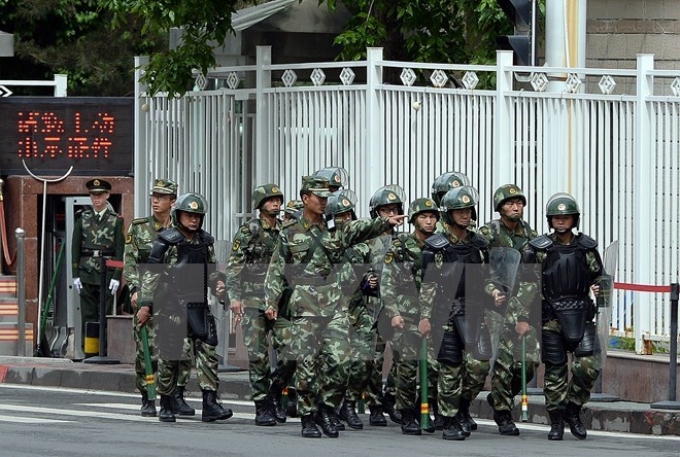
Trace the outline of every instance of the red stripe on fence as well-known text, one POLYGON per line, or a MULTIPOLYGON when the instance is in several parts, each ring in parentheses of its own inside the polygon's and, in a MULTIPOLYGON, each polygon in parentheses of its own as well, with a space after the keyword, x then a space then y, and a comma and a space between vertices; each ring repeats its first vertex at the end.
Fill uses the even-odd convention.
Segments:
POLYGON ((660 286, 656 285, 647 285, 627 283, 615 282, 614 284, 614 288, 619 290, 636 291, 642 292, 665 293, 671 293, 671 286, 669 285, 660 286))

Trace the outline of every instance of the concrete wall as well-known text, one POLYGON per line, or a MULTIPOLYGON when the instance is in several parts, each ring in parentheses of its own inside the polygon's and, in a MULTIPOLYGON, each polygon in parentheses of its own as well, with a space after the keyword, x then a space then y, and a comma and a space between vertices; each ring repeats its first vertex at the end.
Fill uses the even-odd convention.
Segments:
POLYGON ((680 42, 680 1, 676 0, 588 0, 587 47, 587 66, 598 68, 635 68, 637 53, 650 53, 655 55, 656 69, 680 69, 680 60, 678 56, 678 46, 680 42))

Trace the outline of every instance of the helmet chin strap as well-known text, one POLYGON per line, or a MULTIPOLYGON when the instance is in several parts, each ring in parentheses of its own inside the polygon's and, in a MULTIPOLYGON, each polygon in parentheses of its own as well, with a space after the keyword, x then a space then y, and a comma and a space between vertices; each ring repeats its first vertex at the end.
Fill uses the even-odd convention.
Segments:
POLYGON ((270 210, 265 212, 272 217, 277 217, 279 213, 279 211, 270 210))

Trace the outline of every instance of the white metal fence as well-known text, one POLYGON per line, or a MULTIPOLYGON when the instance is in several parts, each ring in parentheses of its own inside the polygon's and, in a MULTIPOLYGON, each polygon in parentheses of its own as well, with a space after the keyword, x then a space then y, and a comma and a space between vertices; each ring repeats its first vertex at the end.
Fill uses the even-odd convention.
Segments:
MULTIPOLYGON (((206 226, 218 239, 229 240, 250 210, 250 189, 257 183, 278 182, 288 200, 296 197, 301 176, 326 166, 342 166, 349 171, 350 186, 360 197, 358 213, 366 217, 369 197, 380 186, 394 182, 404 187, 408 200, 429 195, 433 178, 446 171, 459 170, 469 175, 483 198, 479 205, 480 223, 495 217, 491 202, 493 190, 502 183, 515 182, 530 196, 525 218, 541 232, 547 229, 542 211, 548 198, 557 191, 571 192, 582 205, 581 230, 598 239, 602 248, 616 240, 620 241, 618 282, 665 285, 677 281, 680 261, 678 214, 680 155, 680 71, 655 70, 652 55, 639 55, 636 69, 619 70, 533 67, 527 75, 527 68, 512 67, 512 53, 500 51, 495 66, 446 65, 383 61, 381 49, 369 49, 367 61, 272 65, 269 47, 259 47, 256 65, 218 69, 197 80, 197 90, 178 100, 145 97, 143 86, 137 88, 136 213, 148 213, 147 191, 154 176, 166 176, 180 181, 180 192, 197 191, 205 195, 213 206, 206 226), (476 89, 479 78, 495 78, 495 89, 476 89), (399 81, 384 81, 385 73, 399 74, 399 81), (331 83, 325 74, 336 76, 331 83), (459 84, 451 84, 454 74, 459 84), (516 75, 525 82, 515 83, 516 75)), ((612 323, 619 333, 633 326, 641 352, 643 332, 654 338, 669 335, 668 294, 618 292, 612 323)))

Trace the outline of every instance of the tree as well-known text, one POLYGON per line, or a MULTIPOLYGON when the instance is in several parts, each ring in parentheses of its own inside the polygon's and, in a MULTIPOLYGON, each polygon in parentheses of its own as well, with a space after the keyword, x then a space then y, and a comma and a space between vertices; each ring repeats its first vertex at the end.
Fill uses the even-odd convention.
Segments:
POLYGON ((212 47, 223 45, 228 33, 232 32, 231 15, 244 2, 236 0, 102 0, 102 5, 114 14, 114 26, 125 24, 131 14, 143 18, 142 34, 149 35, 168 33, 171 28, 182 28, 182 40, 176 48, 164 50, 151 54, 149 63, 141 79, 147 86, 147 91, 150 95, 166 91, 169 97, 182 96, 193 83, 193 70, 197 69, 205 75, 216 63, 212 47))
MULTIPOLYGON (((13 33, 15 38, 15 58, 3 58, 0 73, 0 77, 10 79, 50 79, 55 72, 68 74, 69 95, 110 96, 131 95, 134 85, 134 55, 153 53, 167 46, 165 36, 160 34, 149 34, 140 39, 141 21, 132 14, 125 26, 113 32, 109 27, 113 16, 110 12, 101 10, 96 0, 0 0, 0 30, 13 33)), ((19 89, 15 93, 35 95, 43 93, 34 89, 19 89)))

